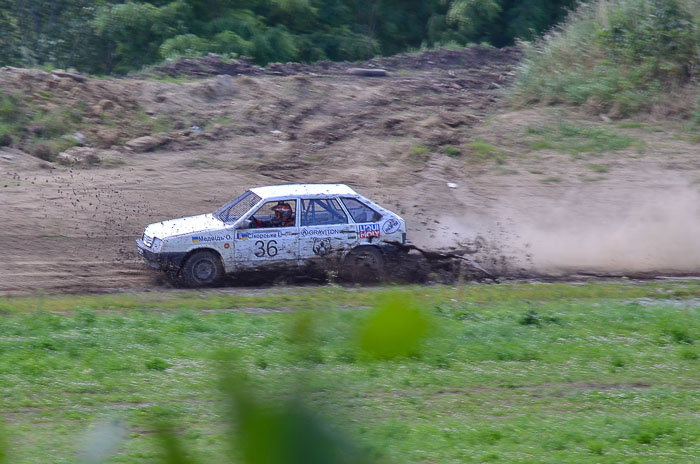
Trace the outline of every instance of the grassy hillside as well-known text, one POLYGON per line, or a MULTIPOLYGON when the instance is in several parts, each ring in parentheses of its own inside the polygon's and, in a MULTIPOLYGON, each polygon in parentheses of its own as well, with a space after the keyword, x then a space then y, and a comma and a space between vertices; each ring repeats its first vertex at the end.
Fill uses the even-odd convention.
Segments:
POLYGON ((650 110, 656 107, 663 115, 700 120, 700 112, 697 107, 698 67, 700 63, 700 0, 601 0, 582 4, 563 24, 530 47, 515 87, 516 99, 523 102, 565 103, 585 106, 597 112, 606 113, 613 117, 621 117, 650 110))

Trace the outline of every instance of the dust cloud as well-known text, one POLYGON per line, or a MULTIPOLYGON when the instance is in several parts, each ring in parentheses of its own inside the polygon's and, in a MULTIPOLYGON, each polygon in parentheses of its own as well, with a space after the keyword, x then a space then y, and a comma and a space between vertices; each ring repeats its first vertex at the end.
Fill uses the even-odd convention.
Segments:
POLYGON ((569 199, 564 203, 511 220, 517 235, 511 239, 500 240, 504 254, 514 257, 518 266, 538 273, 551 274, 570 274, 580 272, 619 274, 651 273, 666 274, 697 274, 700 270, 700 195, 696 190, 678 188, 665 191, 638 191, 604 204, 589 201, 585 198, 569 199))
POLYGON ((506 202, 502 199, 477 212, 473 211, 460 217, 444 216, 439 218, 437 227, 428 226, 410 237, 415 244, 433 250, 468 250, 473 261, 500 275, 526 276, 569 276, 579 274, 620 275, 697 275, 700 270, 700 189, 675 187, 667 189, 629 190, 617 190, 614 196, 590 195, 580 192, 557 199, 550 197, 536 197, 518 202, 513 196, 506 202))

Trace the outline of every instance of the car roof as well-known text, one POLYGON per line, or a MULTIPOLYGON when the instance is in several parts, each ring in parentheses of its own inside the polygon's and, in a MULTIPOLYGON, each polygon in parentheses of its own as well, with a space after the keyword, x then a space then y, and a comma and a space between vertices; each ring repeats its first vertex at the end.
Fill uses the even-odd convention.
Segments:
POLYGON ((278 185, 252 188, 249 190, 263 199, 283 197, 317 196, 338 195, 357 195, 356 192, 345 184, 291 184, 287 185, 278 185))

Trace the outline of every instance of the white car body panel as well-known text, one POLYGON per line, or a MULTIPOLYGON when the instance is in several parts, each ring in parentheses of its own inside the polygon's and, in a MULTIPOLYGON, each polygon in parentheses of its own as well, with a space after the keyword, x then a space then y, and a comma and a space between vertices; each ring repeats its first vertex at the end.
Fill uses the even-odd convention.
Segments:
POLYGON ((340 184, 296 184, 253 188, 248 190, 261 198, 235 221, 227 223, 210 214, 206 214, 164 221, 148 225, 141 240, 137 241, 140 253, 152 267, 166 269, 162 262, 169 260, 179 265, 177 259, 184 259, 193 251, 206 248, 220 254, 226 274, 276 263, 291 265, 302 265, 312 260, 341 259, 354 248, 362 245, 387 246, 386 242, 406 242, 406 225, 402 218, 365 198, 346 185, 340 184), (282 201, 295 204, 296 218, 294 226, 282 227, 250 227, 251 219, 265 203, 282 201), (322 225, 311 224, 302 226, 302 202, 306 200, 310 204, 316 199, 316 204, 336 202, 342 210, 336 208, 332 214, 336 217, 345 216, 345 223, 322 225), (355 199, 381 217, 376 222, 355 222, 350 209, 343 203, 342 199, 355 199))
POLYGON ((170 237, 198 232, 209 231, 215 231, 223 228, 226 224, 216 218, 211 213, 163 221, 146 226, 144 233, 152 237, 157 237, 161 238, 170 237))

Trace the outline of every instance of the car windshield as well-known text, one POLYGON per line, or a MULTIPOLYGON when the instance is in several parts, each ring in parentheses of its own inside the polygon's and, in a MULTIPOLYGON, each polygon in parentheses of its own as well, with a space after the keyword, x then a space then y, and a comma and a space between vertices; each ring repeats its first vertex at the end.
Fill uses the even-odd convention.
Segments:
POLYGON ((222 206, 213 213, 216 218, 226 223, 231 223, 237 220, 261 200, 259 196, 250 191, 246 191, 245 193, 222 206))

